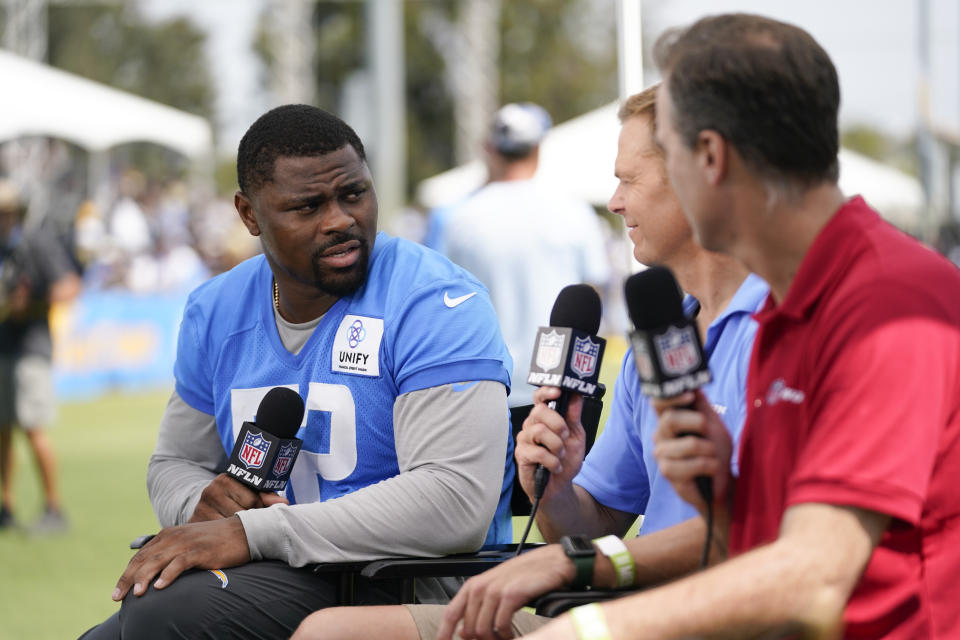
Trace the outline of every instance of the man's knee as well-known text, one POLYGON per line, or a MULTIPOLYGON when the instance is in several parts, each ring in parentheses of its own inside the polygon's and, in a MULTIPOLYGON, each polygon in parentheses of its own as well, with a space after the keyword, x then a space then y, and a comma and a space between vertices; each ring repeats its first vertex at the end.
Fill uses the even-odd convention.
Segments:
POLYGON ((211 615, 217 608, 204 595, 205 587, 197 581, 191 573, 187 573, 164 589, 158 590, 152 586, 141 596, 135 596, 130 591, 123 601, 119 615, 119 619, 122 637, 148 640, 152 638, 196 638, 198 630, 203 629, 211 615))
POLYGON ((329 608, 317 611, 308 616, 298 627, 291 640, 343 640, 350 637, 349 635, 350 609, 329 608))
MULTIPOLYGON (((377 638, 383 640, 419 640, 420 636, 416 624, 407 607, 398 605, 390 606, 369 606, 337 607, 320 610, 311 614, 300 624, 291 640, 360 640, 368 638, 377 638)), ((435 606, 442 611, 443 606, 435 606)))

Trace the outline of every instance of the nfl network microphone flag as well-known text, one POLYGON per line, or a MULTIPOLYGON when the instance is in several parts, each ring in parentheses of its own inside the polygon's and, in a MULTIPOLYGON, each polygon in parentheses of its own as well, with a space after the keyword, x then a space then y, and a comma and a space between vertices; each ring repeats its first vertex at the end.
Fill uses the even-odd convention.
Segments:
POLYGON ((586 396, 595 397, 602 395, 599 385, 599 371, 606 340, 569 327, 539 327, 535 342, 535 349, 531 363, 527 383, 538 386, 554 386, 576 392, 586 396))
POLYGON ((290 471, 303 443, 297 438, 280 438, 269 433, 249 422, 244 422, 242 426, 226 472, 254 489, 262 491, 282 491, 286 489, 290 471))
POLYGON ((687 391, 694 390, 711 381, 711 377, 707 364, 700 356, 703 352, 699 335, 695 326, 691 322, 661 328, 659 332, 638 330, 631 333, 630 337, 638 372, 641 378, 641 389, 644 394, 654 397, 672 397, 687 391))
POLYGON ((643 394, 652 397, 672 397, 698 388, 712 380, 696 325, 684 315, 680 290, 672 273, 666 267, 652 266, 646 270, 630 276, 625 283, 625 296, 630 317, 636 327, 629 335, 643 394))
POLYGON ((276 387, 266 394, 258 410, 255 423, 244 421, 238 434, 226 472, 253 489, 263 491, 285 491, 291 470, 302 445, 302 441, 294 436, 298 429, 304 413, 303 401, 296 392, 282 387, 276 387))

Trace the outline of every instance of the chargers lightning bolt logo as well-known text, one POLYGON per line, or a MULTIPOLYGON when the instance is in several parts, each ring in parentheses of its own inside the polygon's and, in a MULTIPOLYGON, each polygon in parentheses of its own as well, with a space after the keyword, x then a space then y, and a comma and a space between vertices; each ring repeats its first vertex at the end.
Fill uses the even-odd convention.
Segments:
POLYGON ((226 575, 223 571, 218 569, 219 570, 209 570, 221 583, 221 589, 226 589, 229 581, 226 575))

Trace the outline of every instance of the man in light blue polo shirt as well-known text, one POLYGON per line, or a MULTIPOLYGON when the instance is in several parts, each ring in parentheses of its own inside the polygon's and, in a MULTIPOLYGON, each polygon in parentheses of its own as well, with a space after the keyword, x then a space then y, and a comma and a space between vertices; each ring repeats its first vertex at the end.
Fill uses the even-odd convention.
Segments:
MULTIPOLYGON (((629 514, 644 514, 640 535, 650 534, 698 516, 696 509, 676 495, 671 484, 660 474, 653 453, 653 436, 658 422, 656 413, 640 389, 640 382, 632 352, 627 352, 616 382, 610 414, 603 431, 573 481, 603 506, 629 514)), ((702 388, 737 441, 745 416, 744 396, 747 372, 755 328, 751 315, 766 298, 768 287, 757 275, 748 274, 727 306, 707 328, 703 347, 714 379, 702 388)), ((699 309, 699 302, 689 294, 684 301, 685 313, 691 318, 699 309)), ((736 474, 736 455, 732 463, 736 474)))
MULTIPOLYGON (((695 509, 679 498, 659 470, 653 455, 653 434, 659 421, 653 407, 642 394, 632 352, 627 352, 614 388, 610 416, 589 455, 584 461, 585 435, 580 422, 581 398, 572 399, 566 420, 546 404, 559 396, 559 389, 543 386, 534 393, 535 406, 518 437, 515 454, 519 477, 529 497, 533 495, 533 474, 538 462, 551 471, 537 516, 538 527, 548 542, 566 541, 531 551, 469 580, 447 608, 435 605, 324 610, 307 618, 293 638, 450 638, 460 621, 462 638, 505 636, 509 624, 514 635, 524 635, 549 620, 518 610, 533 599, 552 590, 589 584, 602 588, 659 583, 697 569, 707 529, 695 509), (625 543, 619 540, 641 513, 645 516, 638 537, 625 543), (576 537, 582 557, 576 558, 571 537, 576 537), (591 539, 605 536, 605 542, 591 544, 591 539)), ((663 154, 654 141, 656 86, 629 98, 619 112, 622 126, 615 172, 620 184, 609 202, 610 211, 623 217, 639 263, 668 265, 688 295, 684 302, 686 314, 696 319, 714 381, 702 388, 737 440, 744 420, 746 376, 756 326, 751 317, 767 297, 768 285, 731 258, 706 251, 694 242, 692 231, 666 178, 663 154)))

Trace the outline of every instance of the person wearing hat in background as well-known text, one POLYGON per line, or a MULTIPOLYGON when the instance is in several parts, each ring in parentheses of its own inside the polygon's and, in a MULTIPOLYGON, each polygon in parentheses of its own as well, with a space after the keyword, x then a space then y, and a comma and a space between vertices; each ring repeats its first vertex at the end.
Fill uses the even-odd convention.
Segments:
POLYGON ((67 521, 62 511, 58 487, 56 458, 45 428, 53 421, 55 405, 52 375, 52 341, 48 319, 51 304, 72 300, 80 290, 80 279, 64 246, 42 226, 26 231, 22 224, 25 211, 17 189, 11 181, 0 179, 0 487, 0 529, 11 528, 15 525, 13 509, 13 429, 16 424, 24 430, 40 472, 45 498, 45 511, 32 529, 33 533, 49 533, 66 530, 67 521))
MULTIPOLYGON (((551 127, 550 115, 541 107, 531 103, 513 103, 503 106, 495 115, 484 147, 488 174, 488 183, 458 204, 444 216, 439 234, 427 243, 476 276, 488 287, 503 335, 514 362, 509 405, 514 408, 532 404, 534 387, 525 383, 537 327, 547 324, 554 301, 563 286, 575 283, 589 283, 602 291, 610 276, 601 223, 595 211, 586 203, 553 191, 534 177, 539 163, 540 144, 551 127)), ((514 420, 522 421, 523 415, 514 415, 514 420)))

